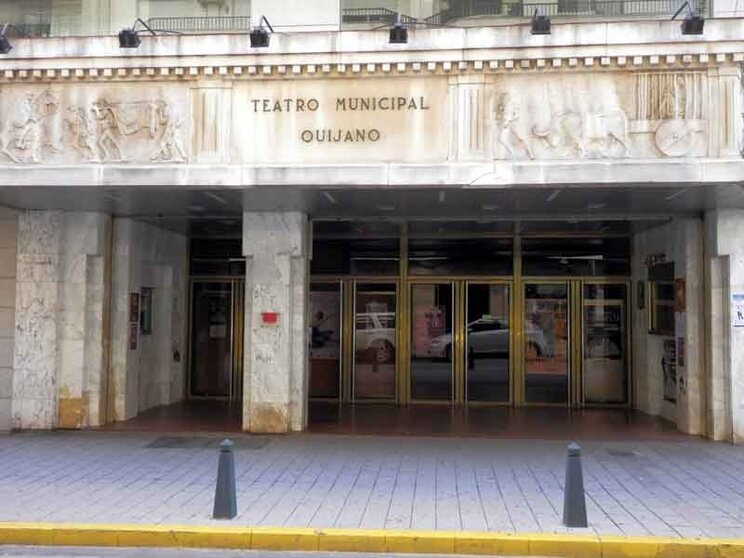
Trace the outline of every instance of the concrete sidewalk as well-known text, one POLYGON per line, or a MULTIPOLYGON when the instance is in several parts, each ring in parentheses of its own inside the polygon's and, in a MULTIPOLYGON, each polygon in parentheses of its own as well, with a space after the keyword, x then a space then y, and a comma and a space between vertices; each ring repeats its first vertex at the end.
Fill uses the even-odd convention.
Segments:
MULTIPOLYGON (((215 435, 169 435, 81 432, 0 435, 0 521, 172 524, 197 525, 489 531, 561 533, 562 491, 566 444, 557 442, 440 438, 357 437, 310 435, 275 437, 235 436, 239 515, 234 521, 215 522, 210 519, 220 437, 215 435)), ((680 537, 741 537, 744 531, 744 448, 692 439, 682 442, 588 442, 583 444, 590 530, 582 532, 604 535, 646 535, 680 537)))

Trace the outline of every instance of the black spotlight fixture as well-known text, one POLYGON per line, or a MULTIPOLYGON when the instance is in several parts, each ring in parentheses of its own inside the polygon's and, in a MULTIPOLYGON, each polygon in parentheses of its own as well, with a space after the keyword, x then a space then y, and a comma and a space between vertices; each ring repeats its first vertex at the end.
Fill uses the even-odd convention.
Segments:
POLYGON ((139 32, 136 28, 138 23, 142 25, 145 29, 145 30, 156 36, 156 32, 175 34, 182 34, 176 31, 151 28, 147 23, 140 18, 137 18, 131 28, 125 28, 120 31, 118 35, 119 43, 119 48, 135 49, 139 47, 141 43, 139 32))
POLYGON ((676 19, 685 8, 687 8, 687 14, 682 21, 681 26, 681 31, 683 35, 702 35, 704 31, 704 25, 705 21, 703 17, 694 13, 694 9, 688 0, 686 0, 672 17, 672 19, 676 19))
POLYGON ((125 28, 120 31, 118 35, 120 48, 137 48, 141 45, 141 40, 137 32, 133 29, 129 28, 125 28))
POLYGON ((394 25, 390 27, 389 34, 389 44, 407 44, 408 40, 408 29, 404 27, 401 21, 400 14, 399 12, 397 15, 397 20, 394 25))
POLYGON ((8 25, 6 24, 0 32, 0 54, 6 54, 10 52, 13 48, 6 34, 6 32, 8 25))
POLYGON ((7 33, 8 29, 12 29, 16 31, 21 36, 27 37, 28 35, 20 29, 11 24, 4 24, 0 30, 0 54, 4 55, 8 53, 12 50, 13 46, 8 37, 7 33))
POLYGON ((268 48, 270 41, 269 31, 263 26, 264 22, 268 28, 272 33, 274 32, 273 28, 265 16, 262 16, 258 27, 253 27, 249 33, 251 48, 268 48))
POLYGON ((537 8, 534 13, 531 22, 531 35, 546 35, 551 33, 551 20, 541 12, 540 8, 537 8))

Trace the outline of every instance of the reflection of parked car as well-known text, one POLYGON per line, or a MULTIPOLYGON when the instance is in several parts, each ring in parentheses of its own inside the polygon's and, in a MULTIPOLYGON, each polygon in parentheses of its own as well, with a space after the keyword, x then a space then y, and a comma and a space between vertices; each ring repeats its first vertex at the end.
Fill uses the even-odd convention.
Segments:
MULTIPOLYGON (((498 318, 483 317, 468 324, 467 335, 468 355, 507 354, 509 350, 509 326, 506 320, 498 318)), ((528 342, 528 349, 534 352, 537 357, 550 354, 550 348, 541 329, 529 320, 526 324, 526 335, 528 342)), ((445 334, 431 340, 427 348, 427 356, 438 358, 450 359, 452 347, 452 334, 445 334)))
POLYGON ((356 317, 355 346, 355 352, 368 356, 365 360, 370 360, 375 363, 381 364, 395 362, 395 345, 396 333, 394 312, 376 312, 374 313, 359 313, 356 317))

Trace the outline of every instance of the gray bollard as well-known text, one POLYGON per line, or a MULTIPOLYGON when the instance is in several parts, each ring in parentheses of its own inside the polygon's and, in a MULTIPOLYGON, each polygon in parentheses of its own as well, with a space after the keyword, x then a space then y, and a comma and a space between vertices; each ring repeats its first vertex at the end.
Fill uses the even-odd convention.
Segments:
POLYGON ((580 528, 584 528, 588 527, 581 458, 581 447, 575 443, 570 443, 567 448, 567 461, 565 481, 563 523, 566 527, 580 528))
POLYGON ((220 449, 218 469, 213 515, 213 519, 233 519, 237 514, 236 491, 235 469, 233 448, 234 444, 231 440, 225 439, 220 445, 220 449))

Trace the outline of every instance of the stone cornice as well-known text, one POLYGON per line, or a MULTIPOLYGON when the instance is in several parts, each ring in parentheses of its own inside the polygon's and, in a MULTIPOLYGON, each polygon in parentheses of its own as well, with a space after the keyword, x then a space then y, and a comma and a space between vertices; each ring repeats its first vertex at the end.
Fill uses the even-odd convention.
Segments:
POLYGON ((142 80, 155 81, 211 78, 218 79, 248 79, 342 77, 362 77, 400 75, 448 75, 577 70, 583 71, 600 70, 644 71, 661 69, 670 70, 698 70, 744 63, 744 52, 720 52, 713 54, 661 54, 626 56, 578 56, 551 58, 513 58, 478 60, 446 60, 418 62, 386 62, 311 64, 214 65, 208 64, 183 66, 157 65, 138 67, 95 67, 11 69, 0 70, 0 82, 59 82, 84 80, 89 82, 142 80))
POLYGON ((298 33, 274 35, 268 50, 251 50, 245 35, 148 36, 137 51, 124 51, 118 48, 116 37, 37 39, 13 39, 15 49, 8 56, 0 56, 0 81, 114 80, 265 79, 336 76, 425 75, 571 70, 587 71, 707 68, 744 63, 744 19, 707 20, 705 36, 681 36, 678 21, 554 23, 552 35, 532 36, 525 25, 456 29, 412 29, 409 45, 388 45, 385 32, 298 33))

